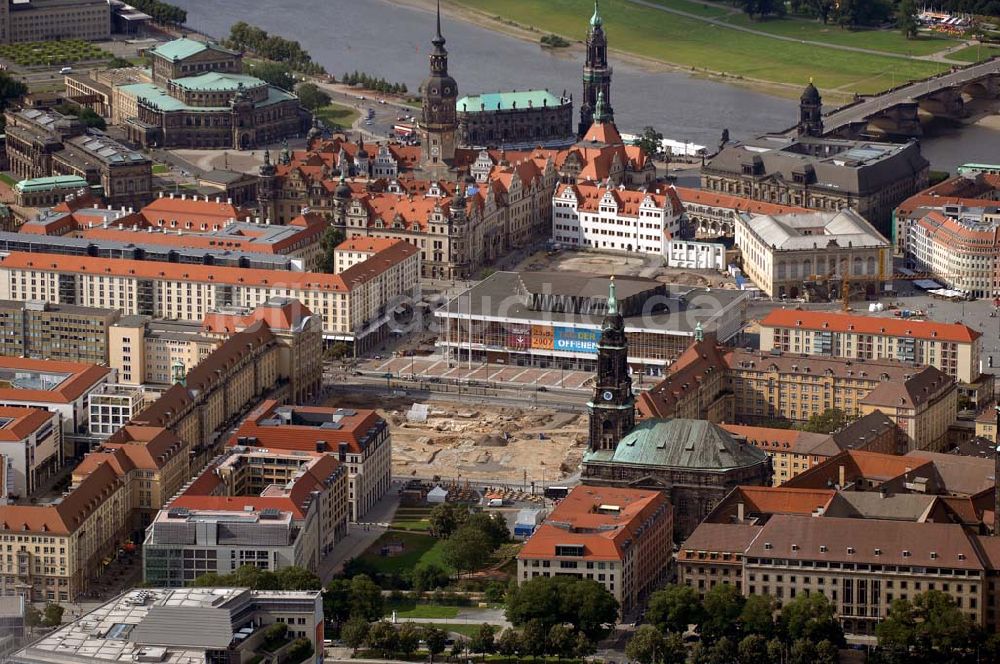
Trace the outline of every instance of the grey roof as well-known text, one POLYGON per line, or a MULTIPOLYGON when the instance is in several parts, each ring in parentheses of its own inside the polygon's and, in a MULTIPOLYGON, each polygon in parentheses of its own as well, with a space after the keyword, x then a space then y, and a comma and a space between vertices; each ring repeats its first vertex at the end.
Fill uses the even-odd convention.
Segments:
POLYGON ((233 638, 232 624, 229 610, 224 608, 180 606, 158 606, 154 605, 131 633, 132 640, 138 644, 143 645, 224 649, 228 647, 233 638))
MULTIPOLYGON (((439 317, 468 317, 470 309, 474 317, 507 321, 542 322, 570 325, 587 329, 599 330, 604 316, 552 311, 537 311, 528 308, 524 299, 518 296, 526 281, 533 283, 536 278, 546 278, 554 273, 508 272, 496 272, 449 302, 434 314, 439 317)), ((669 311, 645 316, 624 316, 626 331, 640 330, 661 334, 678 332, 692 334, 700 321, 704 330, 710 332, 716 329, 716 320, 725 316, 731 306, 747 299, 743 291, 724 289, 710 289, 679 285, 668 285, 669 296, 666 303, 669 311)), ((647 280, 630 277, 615 278, 619 300, 650 287, 647 280), (628 282, 633 280, 640 284, 634 292, 628 282)), ((556 287, 580 289, 580 274, 568 275, 556 273, 552 283, 554 293, 556 287)), ((603 298, 607 293, 607 278, 591 277, 603 285, 603 298)))
POLYGON ((895 430, 895 423, 889 417, 880 411, 876 410, 846 425, 832 434, 832 440, 836 445, 837 451, 863 448, 875 438, 882 434, 887 430, 895 430))
POLYGON ((832 517, 879 519, 911 521, 923 521, 932 507, 937 498, 932 495, 902 493, 898 494, 884 495, 878 492, 854 491, 844 491, 836 494, 826 508, 825 516, 832 517))
POLYGON ((829 246, 846 247, 888 247, 889 243, 871 224, 855 211, 849 208, 836 212, 824 212, 798 213, 779 215, 753 215, 741 212, 741 217, 762 242, 779 250, 815 249, 829 246))
POLYGON ((110 165, 120 165, 150 163, 149 159, 144 155, 105 136, 89 134, 87 135, 74 137, 66 140, 67 147, 73 146, 96 159, 110 165))
POLYGON ((898 144, 826 138, 766 135, 750 142, 729 144, 707 163, 704 170, 708 172, 716 171, 743 177, 743 166, 756 162, 762 166, 764 172, 759 177, 793 183, 797 173, 811 172, 812 181, 808 187, 833 190, 843 194, 869 194, 895 182, 909 178, 929 165, 916 142, 898 144))
POLYGON ((739 442, 729 433, 717 425, 704 420, 682 419, 650 419, 640 423, 620 441, 615 450, 601 450, 588 452, 584 457, 584 462, 606 462, 630 465, 715 470, 719 471, 768 463, 768 455, 763 451, 751 445, 739 442))
MULTIPOLYGON (((518 274, 525 290, 530 293, 539 293, 574 296, 584 298, 607 298, 609 291, 610 277, 574 272, 523 272, 518 274)), ((651 278, 633 277, 615 277, 616 295, 622 299, 660 287, 661 282, 651 278)))

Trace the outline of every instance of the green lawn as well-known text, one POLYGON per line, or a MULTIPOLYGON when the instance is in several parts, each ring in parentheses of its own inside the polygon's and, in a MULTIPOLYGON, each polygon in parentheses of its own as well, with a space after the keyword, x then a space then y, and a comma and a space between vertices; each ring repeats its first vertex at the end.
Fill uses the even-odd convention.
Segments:
POLYGON ((476 623, 462 624, 445 624, 428 622, 428 623, 421 622, 420 624, 425 627, 436 627, 447 632, 457 633, 470 638, 478 634, 481 625, 476 623))
POLYGON ((23 66, 39 66, 62 65, 85 61, 106 60, 112 57, 110 53, 88 42, 80 40, 54 40, 50 41, 9 44, 0 46, 0 57, 14 62, 23 66))
POLYGON ((731 13, 732 7, 708 4, 694 0, 650 0, 665 7, 709 18, 718 18, 731 13))
POLYGON ((18 180, 9 175, 5 173, 0 173, 0 181, 10 186, 12 186, 17 183, 18 180))
POLYGON ((391 528, 404 530, 419 531, 423 532, 428 531, 430 527, 430 523, 428 519, 430 512, 430 508, 422 507, 399 507, 395 513, 391 524, 391 528))
POLYGON ((947 58, 951 59, 969 62, 977 62, 981 60, 986 60, 993 56, 1000 55, 1000 46, 990 45, 980 45, 978 46, 971 46, 949 54, 947 58))
POLYGON ((443 541, 418 533, 388 532, 380 536, 359 559, 363 562, 369 564, 379 572, 384 574, 401 573, 411 569, 419 563, 436 563, 448 571, 449 567, 442 560, 443 541), (401 542, 405 545, 403 552, 397 555, 384 556, 380 555, 381 548, 392 542, 401 542))
POLYGON ((170 170, 168 166, 163 164, 154 164, 152 167, 152 174, 161 174, 166 173, 170 170))
POLYGON ((352 107, 334 103, 318 109, 313 113, 329 126, 337 126, 349 128, 356 119, 360 116, 360 112, 352 107))
POLYGON ((939 36, 921 35, 914 39, 906 39, 899 31, 887 30, 848 30, 832 24, 824 25, 817 21, 794 18, 776 18, 762 21, 751 20, 744 13, 728 16, 725 21, 731 24, 763 31, 775 35, 839 45, 870 49, 903 55, 927 55, 958 45, 960 41, 939 36))
POLYGON ((398 618, 429 619, 448 619, 455 618, 458 614, 462 607, 445 605, 429 604, 419 604, 412 600, 404 600, 397 602, 389 602, 386 611, 386 615, 391 614, 394 610, 398 618))
MULTIPOLYGON (((845 92, 873 93, 891 87, 893 83, 926 77, 948 68, 946 64, 909 60, 888 56, 876 56, 771 39, 640 6, 625 0, 607 0, 601 7, 611 47, 682 66, 724 73, 733 76, 802 86, 814 76, 823 88, 844 88, 845 92)), ((501 11, 503 18, 573 39, 582 39, 593 7, 591 0, 505 0, 502 4, 491 0, 452 0, 459 4, 480 10, 491 17, 501 11)), ((683 0, 663 0, 675 6, 683 0)), ((895 37, 885 36, 887 42, 895 37)))

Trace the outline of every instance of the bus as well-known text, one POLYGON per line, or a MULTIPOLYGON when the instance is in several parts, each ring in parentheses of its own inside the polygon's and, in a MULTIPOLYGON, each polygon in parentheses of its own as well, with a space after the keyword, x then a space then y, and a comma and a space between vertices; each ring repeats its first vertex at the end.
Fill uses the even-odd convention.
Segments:
POLYGON ((569 492, 569 487, 563 486, 549 486, 544 489, 544 497, 553 500, 560 500, 565 498, 569 492))

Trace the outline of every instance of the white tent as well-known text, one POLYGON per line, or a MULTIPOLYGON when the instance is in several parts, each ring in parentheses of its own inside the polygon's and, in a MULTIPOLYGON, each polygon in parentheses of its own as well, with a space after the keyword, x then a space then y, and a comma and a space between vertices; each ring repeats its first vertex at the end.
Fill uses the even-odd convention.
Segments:
POLYGON ((448 495, 448 491, 438 485, 428 492, 425 500, 429 503, 444 503, 446 500, 448 495))
POLYGON ((410 410, 407 413, 407 420, 410 422, 423 423, 427 421, 429 409, 426 404, 413 403, 410 410))

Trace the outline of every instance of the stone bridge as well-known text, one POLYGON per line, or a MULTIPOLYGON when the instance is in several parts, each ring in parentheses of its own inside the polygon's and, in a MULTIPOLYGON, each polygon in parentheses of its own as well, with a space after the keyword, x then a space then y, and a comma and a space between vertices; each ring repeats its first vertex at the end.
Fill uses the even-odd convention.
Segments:
MULTIPOLYGON (((976 99, 995 99, 1000 97, 1000 55, 990 60, 925 79, 905 84, 877 95, 859 97, 856 101, 833 110, 823 116, 824 136, 852 138, 864 135, 885 135, 905 138, 922 136, 922 131, 919 116, 920 111, 934 116, 958 119, 966 116, 966 102, 976 99)), ((788 133, 795 133, 794 127, 788 133)))

